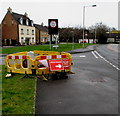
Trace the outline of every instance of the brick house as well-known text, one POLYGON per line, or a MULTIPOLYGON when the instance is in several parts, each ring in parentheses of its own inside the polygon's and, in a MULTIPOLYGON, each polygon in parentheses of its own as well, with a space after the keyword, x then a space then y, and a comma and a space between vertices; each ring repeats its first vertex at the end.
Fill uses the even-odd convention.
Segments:
POLYGON ((46 27, 42 25, 36 24, 34 24, 35 28, 36 32, 35 30, 36 34, 36 41, 38 44, 43 43, 44 43, 48 42, 49 38, 48 30, 47 27, 46 27))
POLYGON ((3 19, 1 25, 2 23, 2 45, 17 45, 15 44, 26 45, 34 44, 36 43, 35 34, 35 28, 32 20, 30 20, 26 12, 24 15, 12 12, 12 9, 9 7, 7 12, 4 18, 3 19))

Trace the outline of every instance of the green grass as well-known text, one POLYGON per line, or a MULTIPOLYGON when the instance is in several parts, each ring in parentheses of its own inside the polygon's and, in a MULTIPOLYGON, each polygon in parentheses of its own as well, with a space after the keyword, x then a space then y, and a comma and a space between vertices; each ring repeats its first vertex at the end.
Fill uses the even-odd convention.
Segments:
POLYGON ((34 100, 35 84, 35 78, 20 79, 25 75, 21 74, 15 74, 13 77, 9 78, 6 79, 5 76, 7 74, 5 66, 2 66, 2 113, 5 114, 33 114, 34 110, 34 100))
POLYGON ((2 66, 0 64, 0 116, 2 113, 2 66))
MULTIPOLYGON (((37 45, 35 46, 20 46, 9 48, 3 48, 2 51, 3 54, 9 54, 17 52, 28 51, 38 50, 43 51, 51 51, 50 48, 50 46, 48 45, 37 45)), ((52 48, 52 51, 68 51, 72 50, 72 44, 59 44, 59 48, 57 50, 54 48, 52 48)), ((81 44, 75 43, 74 45, 74 49, 81 48, 83 47, 83 44, 81 44)), ((85 47, 86 47, 90 45, 94 45, 92 44, 87 44, 86 42, 85 47)))

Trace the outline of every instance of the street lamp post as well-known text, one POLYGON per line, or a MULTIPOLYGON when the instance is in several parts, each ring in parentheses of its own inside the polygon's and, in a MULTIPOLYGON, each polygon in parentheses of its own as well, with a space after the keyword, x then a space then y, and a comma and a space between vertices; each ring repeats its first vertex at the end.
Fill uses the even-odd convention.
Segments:
POLYGON ((84 44, 85 34, 85 30, 84 32, 85 28, 85 7, 96 7, 96 5, 93 5, 89 6, 83 6, 83 46, 84 48, 84 44))
POLYGON ((72 32, 72 49, 74 49, 74 31, 70 31, 72 32))

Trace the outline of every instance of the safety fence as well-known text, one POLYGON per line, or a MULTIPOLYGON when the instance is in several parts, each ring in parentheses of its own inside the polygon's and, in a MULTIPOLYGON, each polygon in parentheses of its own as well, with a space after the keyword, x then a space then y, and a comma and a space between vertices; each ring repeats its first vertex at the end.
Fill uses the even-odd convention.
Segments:
POLYGON ((36 75, 47 74, 53 74, 57 72, 64 72, 62 71, 66 72, 66 73, 71 71, 71 67, 72 61, 71 55, 69 53, 61 52, 62 53, 58 52, 42 51, 31 51, 29 52, 23 52, 12 54, 11 54, 6 57, 5 64, 7 68, 7 71, 13 73, 32 74, 36 75))

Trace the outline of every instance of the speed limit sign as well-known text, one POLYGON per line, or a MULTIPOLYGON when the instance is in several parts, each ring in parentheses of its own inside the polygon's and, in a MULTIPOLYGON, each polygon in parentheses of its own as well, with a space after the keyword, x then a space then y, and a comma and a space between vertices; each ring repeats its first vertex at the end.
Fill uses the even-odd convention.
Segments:
POLYGON ((49 34, 58 34, 58 19, 48 19, 48 24, 49 34))
POLYGON ((55 22, 54 20, 50 22, 50 27, 55 28, 57 25, 56 20, 55 22))

